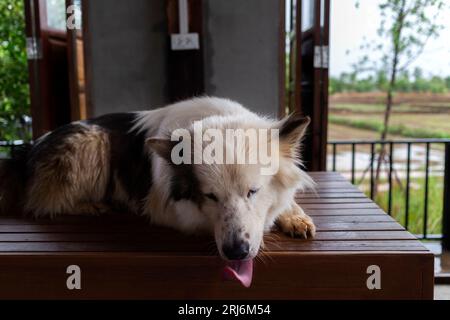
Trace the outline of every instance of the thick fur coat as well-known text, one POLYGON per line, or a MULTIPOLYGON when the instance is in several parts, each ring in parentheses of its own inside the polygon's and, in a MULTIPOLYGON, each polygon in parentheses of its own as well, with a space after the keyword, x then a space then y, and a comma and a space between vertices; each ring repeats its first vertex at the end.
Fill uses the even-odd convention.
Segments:
MULTIPOLYGON (((111 114, 84 121, 73 122, 43 136, 30 145, 16 151, 12 159, 3 161, 0 168, 0 209, 2 214, 10 214, 15 211, 28 213, 37 217, 79 214, 101 214, 111 210, 125 210, 149 217, 152 223, 171 227, 186 232, 211 232, 215 237, 218 250, 223 258, 231 260, 252 258, 256 256, 262 243, 263 234, 277 224, 281 230, 291 235, 306 237, 314 235, 315 229, 313 222, 294 201, 295 193, 300 189, 314 186, 313 182, 301 168, 299 153, 300 141, 310 120, 294 115, 278 121, 259 116, 235 102, 226 99, 203 97, 184 101, 155 110, 139 112, 111 114), (274 153, 279 159, 279 169, 272 175, 260 175, 261 164, 174 164, 170 156, 174 143, 170 138, 170 132, 182 128, 192 133, 194 124, 201 122, 203 130, 215 129, 222 133, 227 129, 279 129, 279 149, 274 153)), ((252 152, 248 146, 243 147, 231 152, 248 154, 252 152)), ((229 149, 225 144, 224 151, 229 149)))

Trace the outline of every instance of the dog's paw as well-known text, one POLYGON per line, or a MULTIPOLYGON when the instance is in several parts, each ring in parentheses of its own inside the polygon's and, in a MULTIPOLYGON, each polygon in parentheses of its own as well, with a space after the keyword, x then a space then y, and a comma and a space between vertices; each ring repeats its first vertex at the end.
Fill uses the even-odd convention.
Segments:
POLYGON ((280 230, 285 233, 292 237, 311 238, 315 236, 316 228, 314 224, 312 219, 307 215, 303 213, 304 214, 292 213, 284 213, 279 216, 276 223, 280 230))

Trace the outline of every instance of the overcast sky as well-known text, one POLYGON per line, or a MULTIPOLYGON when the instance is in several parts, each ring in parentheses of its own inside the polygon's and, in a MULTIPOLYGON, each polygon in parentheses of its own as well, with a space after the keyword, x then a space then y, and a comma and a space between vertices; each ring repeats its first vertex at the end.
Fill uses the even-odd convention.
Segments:
MULTIPOLYGON (((360 5, 359 9, 355 9, 355 0, 331 0, 330 53, 330 73, 334 76, 346 71, 351 71, 351 67, 352 63, 356 62, 359 56, 358 49, 365 39, 369 41, 377 39, 376 31, 379 26, 380 20, 380 14, 378 9, 378 5, 382 0, 360 0, 360 5), (346 54, 349 49, 350 53, 346 54)), ((440 15, 439 20, 444 25, 445 29, 441 31, 440 37, 429 41, 427 46, 420 58, 410 67, 411 72, 415 66, 420 66, 424 71, 426 75, 431 75, 450 76, 450 8, 447 7, 440 15)))

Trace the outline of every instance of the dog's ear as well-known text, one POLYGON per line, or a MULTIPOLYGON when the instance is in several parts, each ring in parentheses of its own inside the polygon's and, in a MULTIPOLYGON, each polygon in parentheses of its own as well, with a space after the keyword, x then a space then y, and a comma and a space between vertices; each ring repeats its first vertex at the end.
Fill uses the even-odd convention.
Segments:
POLYGON ((148 138, 145 143, 149 148, 161 157, 170 163, 172 162, 171 159, 171 154, 173 147, 179 142, 175 141, 172 141, 168 139, 158 138, 148 138))
POLYGON ((292 145, 297 145, 304 135, 308 126, 311 121, 309 117, 304 117, 297 113, 294 113, 282 119, 277 125, 278 130, 279 128, 279 134, 280 142, 285 143, 292 145))
POLYGON ((293 158, 297 159, 299 156, 300 142, 303 137, 310 122, 310 118, 301 116, 297 112, 286 117, 280 121, 276 124, 275 129, 279 129, 279 135, 280 149, 283 155, 293 158))

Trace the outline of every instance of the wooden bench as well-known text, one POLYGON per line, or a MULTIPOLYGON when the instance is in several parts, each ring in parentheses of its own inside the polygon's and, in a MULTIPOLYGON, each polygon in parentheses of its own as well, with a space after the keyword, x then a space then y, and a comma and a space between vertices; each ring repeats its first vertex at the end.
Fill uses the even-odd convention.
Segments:
POLYGON ((236 282, 221 280, 222 261, 215 255, 215 245, 212 238, 201 236, 185 236, 169 229, 150 227, 145 220, 128 215, 115 215, 99 217, 64 217, 51 220, 36 220, 11 217, 0 217, 0 298, 146 298, 209 299, 213 298, 300 299, 433 299, 433 255, 416 239, 375 204, 337 173, 311 173, 318 184, 318 194, 307 193, 298 195, 298 201, 307 213, 313 217, 318 230, 315 240, 292 239, 277 233, 269 235, 266 240, 267 252, 255 265, 252 287, 246 289, 236 282), (78 265, 81 271, 81 290, 67 288, 66 281, 69 276, 66 269, 71 265, 78 265), (381 289, 368 289, 368 279, 378 266, 381 289))

